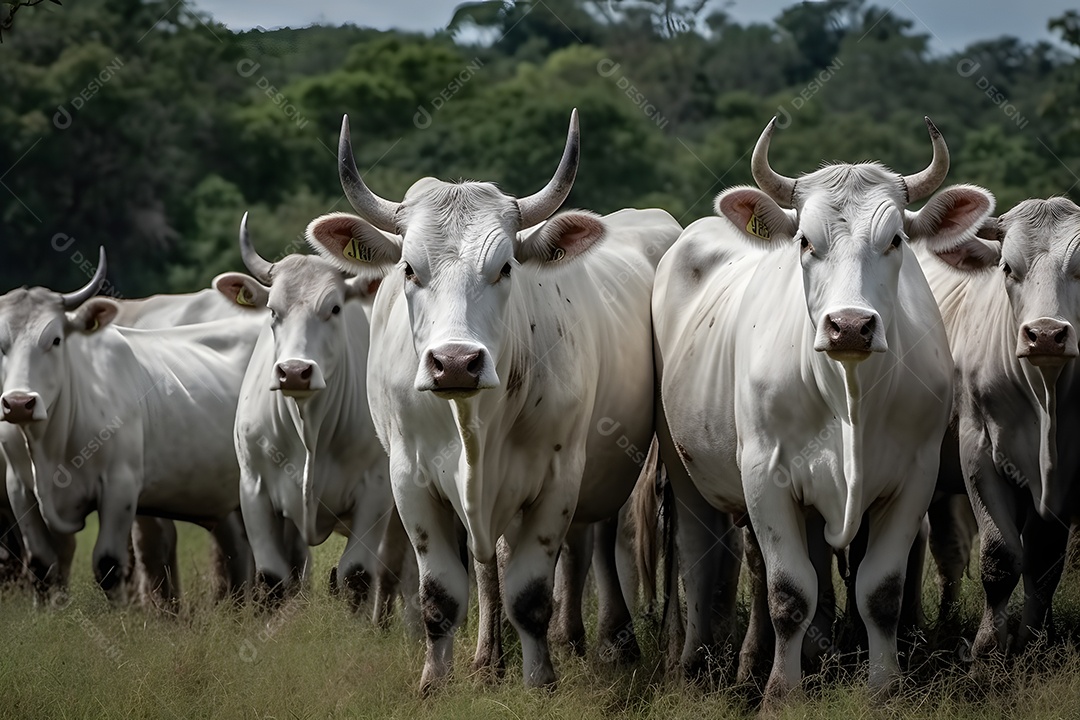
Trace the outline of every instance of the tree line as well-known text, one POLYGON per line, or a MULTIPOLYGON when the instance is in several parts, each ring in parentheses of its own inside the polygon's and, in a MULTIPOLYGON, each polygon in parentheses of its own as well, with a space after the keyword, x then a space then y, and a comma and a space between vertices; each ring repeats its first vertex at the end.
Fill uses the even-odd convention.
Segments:
POLYGON ((792 4, 768 24, 742 24, 704 0, 560 0, 465 3, 446 29, 429 35, 364 28, 361 13, 355 26, 233 32, 183 2, 131 0, 84 0, 78 3, 25 7, 5 28, 0 53, 0 235, 6 255, 0 269, 3 289, 39 283, 65 290, 84 282, 99 245, 106 246, 115 293, 129 297, 204 288, 216 273, 241 267, 235 240, 239 218, 249 210, 253 238, 265 257, 306 250, 302 234, 309 220, 330 210, 349 210, 338 183, 335 158, 342 113, 349 113, 358 166, 375 192, 397 200, 421 176, 491 180, 513 195, 529 194, 546 182, 558 161, 571 108, 581 112, 582 166, 568 205, 607 213, 623 207, 663 207, 685 224, 712 213, 712 198, 727 186, 750 182, 750 152, 761 129, 774 114, 781 125, 770 155, 774 168, 788 176, 814 170, 822 161, 876 159, 905 174, 926 166, 931 150, 921 116, 930 115, 948 140, 953 162, 948 182, 980 183, 995 192, 1000 211, 1027 197, 1066 194, 1080 201, 1080 14, 1046 19, 1061 43, 1027 43, 1010 36, 987 39, 946 55, 930 51, 930 36, 913 22, 863 0, 792 4))

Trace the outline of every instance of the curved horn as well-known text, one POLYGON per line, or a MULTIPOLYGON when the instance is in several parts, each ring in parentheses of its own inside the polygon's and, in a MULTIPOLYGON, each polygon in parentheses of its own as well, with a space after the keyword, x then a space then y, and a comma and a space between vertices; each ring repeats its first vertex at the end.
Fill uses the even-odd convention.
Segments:
POLYGON ((554 175, 544 188, 532 195, 519 199, 517 203, 521 217, 521 229, 527 228, 546 220, 562 205, 572 188, 577 172, 580 150, 580 137, 577 108, 572 111, 565 148, 559 165, 554 175))
POLYGON ((950 160, 948 148, 941 134, 929 117, 924 116, 933 146, 933 157, 929 166, 921 172, 915 174, 904 176, 903 180, 909 204, 928 197, 935 192, 945 179, 950 166, 950 160))
POLYGON ((751 167, 753 176, 760 189, 770 196, 775 202, 784 207, 791 208, 794 204, 795 179, 778 174, 771 167, 768 160, 768 150, 777 119, 775 115, 763 131, 758 140, 753 151, 751 167))
POLYGON ((240 223, 239 242, 242 260, 249 271, 260 283, 268 286, 272 284, 271 275, 272 264, 260 256, 252 244, 247 226, 248 214, 246 211, 240 223))
POLYGON ((61 295, 61 302, 64 310, 72 310, 80 306, 98 292, 105 279, 107 269, 105 249, 102 245, 99 250, 99 263, 94 275, 87 285, 73 292, 61 295))
POLYGON ((386 200, 374 194, 365 184, 357 169, 351 144, 351 139, 347 113, 343 118, 339 141, 338 158, 339 174, 342 186, 347 198, 358 214, 378 228, 387 232, 398 233, 394 218, 400 204, 386 200))

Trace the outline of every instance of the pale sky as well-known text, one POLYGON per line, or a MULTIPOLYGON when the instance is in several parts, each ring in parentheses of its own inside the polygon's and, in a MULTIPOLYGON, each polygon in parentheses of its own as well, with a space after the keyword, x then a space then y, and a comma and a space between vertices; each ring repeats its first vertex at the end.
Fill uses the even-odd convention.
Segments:
MULTIPOLYGON (((286 26, 301 27, 314 23, 342 24, 349 23, 382 29, 395 28, 417 31, 431 31, 447 25, 459 0, 186 0, 209 13, 232 29, 248 29, 259 26, 269 29, 286 26)), ((1047 20, 1077 6, 1076 0, 870 0, 870 4, 889 9, 895 14, 915 20, 915 29, 930 34, 934 51, 958 50, 973 41, 1013 34, 1027 41, 1056 39, 1047 29, 1047 20)), ((714 0, 712 8, 725 9, 738 22, 767 22, 794 2, 789 0, 714 0)), ((537 0, 535 12, 544 11, 541 0, 537 0)))

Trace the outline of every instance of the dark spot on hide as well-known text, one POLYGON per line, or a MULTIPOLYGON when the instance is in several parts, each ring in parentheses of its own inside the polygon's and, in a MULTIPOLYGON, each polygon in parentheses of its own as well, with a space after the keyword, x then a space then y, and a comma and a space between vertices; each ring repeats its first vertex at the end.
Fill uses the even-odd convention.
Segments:
POLYGON ((693 458, 687 452, 684 446, 680 443, 676 443, 675 445, 677 452, 684 462, 688 463, 693 462, 693 458))
POLYGON ((715 317, 711 317, 708 326, 709 328, 713 327, 715 322, 715 317))
POLYGON ((895 634, 900 614, 903 591, 903 581, 898 573, 893 573, 886 578, 871 594, 868 600, 870 620, 881 629, 890 635, 895 634))
POLYGON ((459 608, 459 604, 445 589, 439 582, 425 577, 420 591, 423 621, 429 638, 435 640, 447 636, 455 623, 459 608))
POLYGON ((531 324, 530 322, 530 328, 531 332, 535 332, 536 327, 536 323, 532 322, 531 324))
POLYGON ((428 534, 421 526, 417 525, 416 527, 417 535, 417 542, 415 548, 418 555, 425 555, 428 550, 428 534))
POLYGON ((690 274, 691 280, 696 283, 700 282, 702 274, 701 269, 696 267, 691 269, 690 274))
POLYGON ((547 633, 552 613, 552 601, 551 590, 542 578, 535 578, 527 584, 521 592, 514 599, 511 609, 515 621, 520 630, 535 638, 545 638, 547 633))
POLYGON ((792 580, 786 576, 782 575, 769 588, 768 596, 770 612, 776 632, 782 638, 790 638, 796 633, 800 626, 808 620, 809 603, 802 590, 796 586, 792 580))
POLYGON ((537 399, 535 405, 534 403, 534 407, 538 406, 542 400, 543 398, 543 396, 539 396, 537 399))
POLYGON ((521 355, 514 355, 511 361, 507 385, 507 392, 508 396, 512 396, 520 391, 528 370, 527 360, 521 355))
POLYGON ((554 447, 554 451, 559 452, 557 451, 561 451, 562 447, 562 445, 560 444, 555 444, 554 447))

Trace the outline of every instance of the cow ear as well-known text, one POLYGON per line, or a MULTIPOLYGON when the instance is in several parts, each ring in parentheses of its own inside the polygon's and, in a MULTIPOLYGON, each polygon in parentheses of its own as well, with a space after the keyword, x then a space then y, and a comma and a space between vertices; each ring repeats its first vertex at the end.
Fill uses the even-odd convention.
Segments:
POLYGON ((935 253, 940 249, 950 249, 957 246, 961 240, 975 235, 987 220, 994 209, 995 200, 992 194, 980 187, 968 185, 958 185, 946 189, 933 196, 922 209, 915 213, 905 213, 907 235, 913 241, 925 241, 935 253))
POLYGON ((313 249, 348 272, 372 270, 381 275, 401 259, 401 237, 381 231, 360 217, 346 213, 336 212, 316 218, 307 226, 306 237, 313 249))
POLYGON ((608 231, 600 216, 586 211, 573 210, 559 213, 534 230, 520 232, 516 243, 515 256, 520 263, 531 262, 548 267, 570 262, 604 240, 608 231))
POLYGON ((1001 253, 1001 247, 1000 243, 978 237, 972 237, 951 248, 931 251, 937 258, 959 270, 970 272, 983 270, 990 267, 996 267, 1000 261, 1001 253))
POLYGON ((213 279, 213 287, 228 300, 239 306, 252 309, 260 309, 266 307, 269 293, 269 289, 248 275, 234 272, 220 274, 213 279))
POLYGON ((96 332, 110 323, 115 319, 120 309, 118 304, 112 299, 101 297, 93 297, 85 302, 78 308, 68 314, 68 328, 73 331, 89 334, 96 332))
POLYGON ((364 303, 370 304, 373 300, 384 278, 382 277, 358 276, 347 279, 345 283, 346 289, 346 299, 357 299, 364 303))
POLYGON ((797 232, 797 223, 794 217, 786 212, 766 194, 757 188, 747 187, 735 187, 718 194, 714 204, 717 214, 726 218, 748 239, 758 242, 771 242, 777 239, 790 240, 797 232))

